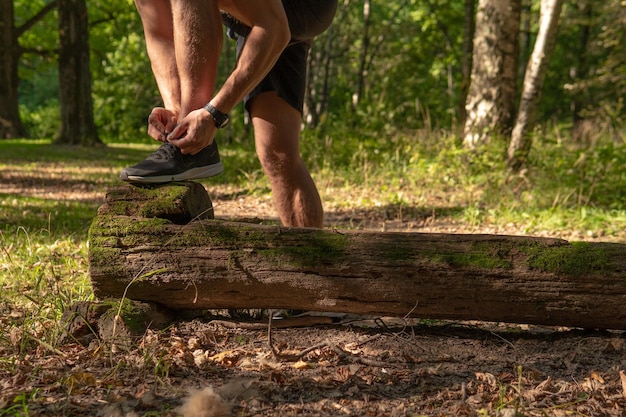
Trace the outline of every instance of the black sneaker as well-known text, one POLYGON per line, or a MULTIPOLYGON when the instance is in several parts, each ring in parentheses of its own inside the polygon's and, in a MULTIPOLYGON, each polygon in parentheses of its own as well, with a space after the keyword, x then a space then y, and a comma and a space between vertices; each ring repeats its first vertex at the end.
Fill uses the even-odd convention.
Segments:
POLYGON ((135 165, 122 170, 120 177, 123 181, 145 183, 162 183, 211 177, 219 174, 223 172, 223 168, 218 151, 217 144, 214 140, 213 143, 195 155, 190 155, 182 154, 179 148, 169 143, 164 143, 154 152, 143 161, 135 165))

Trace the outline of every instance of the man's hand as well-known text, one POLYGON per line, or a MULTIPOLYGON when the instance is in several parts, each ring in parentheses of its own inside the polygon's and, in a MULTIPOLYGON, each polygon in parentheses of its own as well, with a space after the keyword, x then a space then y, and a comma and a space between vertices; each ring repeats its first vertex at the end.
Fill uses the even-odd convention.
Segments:
POLYGON ((164 108, 158 107, 153 109, 148 119, 148 135, 157 140, 162 142, 166 142, 168 136, 176 126, 177 116, 173 111, 164 108))
POLYGON ((217 129, 214 121, 208 112, 201 108, 191 112, 175 127, 167 137, 168 142, 180 148, 183 154, 195 154, 199 152, 204 148, 213 142, 217 129))

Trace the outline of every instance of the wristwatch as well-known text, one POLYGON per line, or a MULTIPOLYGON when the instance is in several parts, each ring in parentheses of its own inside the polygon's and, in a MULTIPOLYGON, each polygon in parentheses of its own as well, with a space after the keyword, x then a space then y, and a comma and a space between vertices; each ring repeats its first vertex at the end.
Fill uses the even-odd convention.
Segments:
POLYGON ((218 129, 221 129, 228 125, 230 121, 229 115, 220 111, 209 102, 203 108, 210 114, 214 121, 215 125, 218 129))

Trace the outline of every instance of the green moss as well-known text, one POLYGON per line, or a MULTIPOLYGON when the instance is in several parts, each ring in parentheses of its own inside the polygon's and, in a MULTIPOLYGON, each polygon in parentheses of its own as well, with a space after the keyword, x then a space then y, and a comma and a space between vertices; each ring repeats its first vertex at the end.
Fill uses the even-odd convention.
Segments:
POLYGON ((540 270, 552 273, 576 276, 580 276, 610 268, 610 263, 609 258, 605 252, 600 249, 594 248, 588 243, 584 242, 575 242, 567 245, 547 247, 536 245, 527 247, 525 250, 528 255, 527 264, 529 268, 540 270))
POLYGON ((172 224, 169 220, 158 218, 139 218, 123 216, 109 215, 102 215, 96 217, 90 226, 89 235, 90 240, 100 237, 123 236, 127 236, 131 234, 147 234, 156 235, 163 225, 172 224))
MULTIPOLYGON (((139 219, 122 216, 108 216, 99 216, 94 219, 89 230, 89 261, 91 265, 97 265, 99 269, 107 271, 111 274, 118 275, 125 275, 124 265, 120 260, 124 257, 123 248, 136 246, 142 237, 141 232, 146 232, 157 235, 150 243, 158 242, 158 231, 162 226, 170 223, 168 220, 154 218, 148 219, 139 219)), ((166 235, 162 238, 165 242, 166 235)))
POLYGON ((510 253, 511 245, 500 242, 485 242, 481 241, 472 243, 468 251, 456 253, 429 253, 428 255, 431 262, 459 267, 470 267, 488 269, 510 269, 512 266, 510 261, 506 260, 507 255, 510 253))
POLYGON ((131 333, 141 333, 145 332, 146 326, 146 322, 148 317, 146 313, 146 306, 128 299, 115 299, 111 300, 106 300, 101 303, 109 308, 104 314, 114 320, 118 313, 125 325, 131 333))
POLYGON ((290 245, 283 242, 279 245, 275 244, 270 240, 265 248, 259 248, 255 251, 267 260, 278 265, 288 265, 298 268, 309 268, 327 264, 334 264, 340 259, 345 256, 348 239, 346 236, 338 234, 332 234, 321 232, 313 232, 300 235, 297 240, 290 245))
POLYGON ((349 241, 347 236, 320 230, 292 231, 284 233, 282 228, 278 227, 274 229, 262 228, 255 225, 238 224, 235 226, 231 223, 216 220, 205 223, 206 227, 188 234, 182 233, 176 237, 176 244, 184 246, 204 246, 216 248, 224 248, 232 251, 231 257, 237 258, 238 252, 247 251, 261 256, 270 261, 275 265, 284 265, 288 264, 301 267, 313 266, 317 264, 331 262, 344 256, 347 245, 349 241))
POLYGON ((458 254, 434 254, 432 260, 437 263, 442 263, 455 266, 456 267, 472 267, 488 269, 493 269, 500 268, 507 269, 511 268, 510 262, 482 253, 460 253, 458 254))

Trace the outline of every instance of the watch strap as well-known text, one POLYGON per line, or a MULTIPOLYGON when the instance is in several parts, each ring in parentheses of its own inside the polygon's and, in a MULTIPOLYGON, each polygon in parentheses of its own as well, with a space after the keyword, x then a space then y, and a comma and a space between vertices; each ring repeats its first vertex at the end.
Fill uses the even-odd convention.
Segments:
POLYGON ((224 128, 229 123, 230 119, 228 114, 220 111, 214 106, 209 102, 203 108, 210 114, 214 121, 215 125, 218 129, 224 128))

